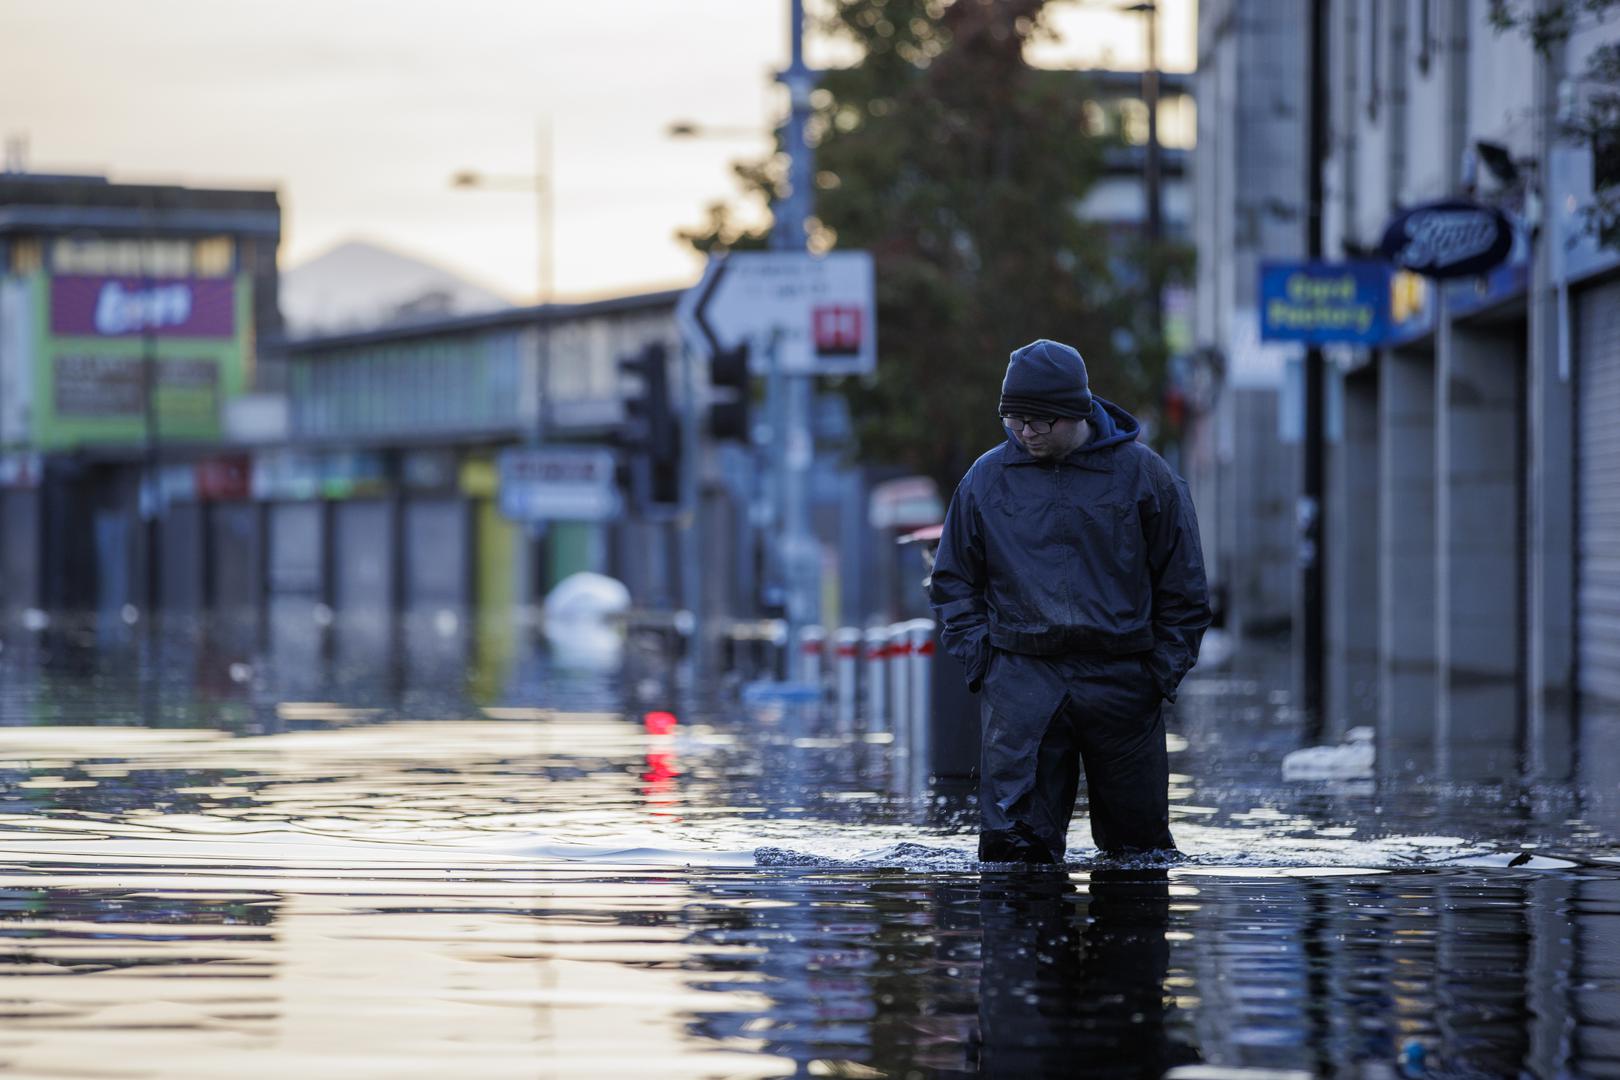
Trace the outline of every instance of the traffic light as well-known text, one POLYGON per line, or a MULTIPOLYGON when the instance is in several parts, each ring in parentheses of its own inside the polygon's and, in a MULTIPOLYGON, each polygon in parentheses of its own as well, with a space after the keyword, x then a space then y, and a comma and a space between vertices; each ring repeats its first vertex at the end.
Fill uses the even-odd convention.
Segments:
POLYGON ((713 355, 710 365, 710 386, 721 393, 711 395, 709 422, 711 436, 718 440, 738 440, 746 442, 750 439, 750 379, 748 346, 743 344, 730 349, 722 350, 713 355))
POLYGON ((620 374, 632 377, 634 383, 623 396, 625 420, 621 441, 632 457, 633 490, 638 499, 646 505, 672 507, 680 504, 681 439, 679 425, 670 396, 666 347, 659 342, 646 345, 638 354, 619 359, 620 374))

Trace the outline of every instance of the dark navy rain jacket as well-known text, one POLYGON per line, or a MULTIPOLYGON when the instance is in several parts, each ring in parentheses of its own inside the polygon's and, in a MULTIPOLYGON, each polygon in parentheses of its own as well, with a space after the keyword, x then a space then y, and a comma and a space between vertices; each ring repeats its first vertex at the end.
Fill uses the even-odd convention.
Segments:
POLYGON ((1163 459, 1138 440, 1139 422, 1121 407, 1097 397, 1090 419, 1094 432, 1091 440, 1059 461, 1037 461, 1012 437, 980 457, 961 480, 948 509, 930 585, 931 605, 942 627, 941 642, 963 665, 972 691, 979 691, 994 651, 1041 656, 1072 654, 1137 655, 1164 697, 1173 701, 1177 686, 1194 662, 1211 616, 1196 520, 1187 488, 1163 459))

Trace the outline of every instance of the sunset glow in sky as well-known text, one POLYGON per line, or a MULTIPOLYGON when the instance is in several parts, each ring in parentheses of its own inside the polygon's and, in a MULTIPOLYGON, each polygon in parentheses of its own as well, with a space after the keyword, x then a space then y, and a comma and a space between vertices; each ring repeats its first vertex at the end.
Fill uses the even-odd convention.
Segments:
MULTIPOLYGON (((32 171, 106 173, 116 180, 279 188, 284 212, 283 266, 296 264, 348 238, 366 238, 443 264, 516 300, 532 299, 537 287, 538 234, 534 196, 520 192, 455 190, 449 180, 460 169, 523 177, 537 173, 536 128, 550 122, 555 200, 556 292, 567 299, 690 283, 700 266, 674 232, 701 222, 708 203, 735 195, 728 162, 762 151, 784 104, 770 77, 788 59, 787 0, 616 0, 611 4, 558 0, 388 0, 157 0, 129 5, 90 0, 0 0, 0 136, 27 138, 32 171), (683 120, 759 134, 674 141, 665 133, 670 121, 683 120)), ((1042 65, 1140 67, 1143 54, 1142 21, 1106 3, 1053 2, 1052 21, 1065 39, 1032 55, 1042 65)), ((1194 58, 1193 0, 1162 0, 1161 52, 1166 69, 1188 70, 1194 58)), ((806 41, 811 65, 836 63, 844 55, 811 33, 806 41)))

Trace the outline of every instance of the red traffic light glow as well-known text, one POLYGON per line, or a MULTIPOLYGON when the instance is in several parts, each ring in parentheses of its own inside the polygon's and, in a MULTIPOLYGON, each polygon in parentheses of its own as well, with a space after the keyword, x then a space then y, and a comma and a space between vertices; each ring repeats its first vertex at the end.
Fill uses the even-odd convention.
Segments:
POLYGON ((673 733, 678 723, 677 718, 673 713, 662 711, 655 711, 644 714, 644 725, 648 733, 652 735, 668 735, 673 733))

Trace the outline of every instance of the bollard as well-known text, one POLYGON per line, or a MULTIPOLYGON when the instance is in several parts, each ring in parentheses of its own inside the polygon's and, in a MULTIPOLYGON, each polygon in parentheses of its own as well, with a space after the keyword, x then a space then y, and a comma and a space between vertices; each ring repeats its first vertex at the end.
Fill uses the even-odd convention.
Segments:
POLYGON ((920 651, 925 639, 922 627, 928 624, 928 620, 909 620, 899 627, 903 642, 903 658, 900 675, 905 679, 907 686, 905 705, 907 710, 904 722, 895 725, 904 731, 905 792, 914 797, 926 790, 929 773, 928 734, 926 727, 926 700, 920 689, 919 672, 927 659, 920 651))
POLYGON ((761 643, 763 647, 762 670, 766 673, 765 677, 774 680, 784 680, 789 677, 788 628, 786 620, 772 619, 762 623, 761 643))
POLYGON ((797 649, 798 659, 796 680, 821 688, 823 681, 823 657, 825 645, 825 629, 818 625, 807 625, 801 628, 797 649))
POLYGON ((889 723, 898 740, 902 742, 909 737, 910 706, 910 682, 907 658, 909 654, 907 623, 895 623, 885 628, 885 647, 889 694, 888 713, 889 723))
POLYGON ((843 627, 836 631, 834 638, 834 680, 837 722, 841 728, 847 730, 853 727, 856 709, 859 646, 862 638, 861 631, 852 627, 843 627))
POLYGON ((887 712, 887 689, 885 676, 887 672, 886 631, 881 627, 868 627, 863 636, 866 698, 865 705, 865 716, 866 726, 869 731, 880 731, 884 729, 887 712))
POLYGON ((909 686, 908 703, 910 714, 908 746, 920 784, 925 784, 930 771, 932 731, 930 675, 934 650, 934 622, 921 617, 905 624, 907 643, 906 667, 909 686))

